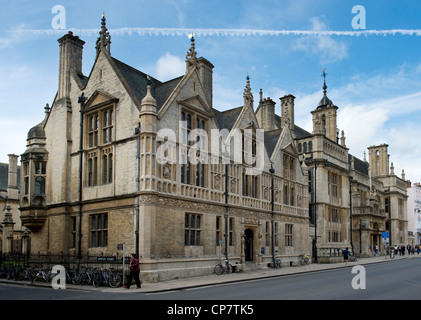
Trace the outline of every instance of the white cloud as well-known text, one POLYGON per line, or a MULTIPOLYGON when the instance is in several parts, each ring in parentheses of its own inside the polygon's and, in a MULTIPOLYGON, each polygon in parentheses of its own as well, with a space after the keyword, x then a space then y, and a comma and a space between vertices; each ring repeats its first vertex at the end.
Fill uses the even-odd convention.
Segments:
POLYGON ((184 61, 183 61, 177 56, 171 55, 168 51, 165 55, 159 58, 156 64, 156 72, 157 78, 161 81, 166 81, 174 78, 184 74, 186 66, 184 61))
POLYGON ((306 52, 310 54, 320 56, 320 63, 323 64, 330 63, 343 60, 348 57, 348 49, 347 45, 343 42, 335 40, 329 35, 321 33, 326 30, 326 26, 324 22, 318 17, 314 17, 310 19, 312 26, 311 31, 317 32, 315 34, 302 37, 296 41, 294 49, 298 51, 306 52))

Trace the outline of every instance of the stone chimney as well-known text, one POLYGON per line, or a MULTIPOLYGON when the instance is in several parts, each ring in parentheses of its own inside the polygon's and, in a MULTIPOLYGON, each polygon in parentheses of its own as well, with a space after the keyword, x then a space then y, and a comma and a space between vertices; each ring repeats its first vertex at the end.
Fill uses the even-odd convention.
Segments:
POLYGON ((18 156, 14 154, 9 154, 8 157, 9 157, 8 176, 8 180, 7 193, 8 199, 13 199, 18 200, 18 182, 17 184, 18 178, 18 170, 17 168, 18 156))
POLYGON ((209 107, 212 108, 213 106, 213 68, 214 68, 213 64, 206 59, 202 57, 201 56, 198 60, 198 71, 200 80, 204 90, 204 92, 209 104, 209 107))
POLYGON ((86 43, 77 36, 73 36, 73 34, 70 30, 66 35, 59 39, 58 40, 60 47, 59 75, 58 95, 57 98, 59 100, 66 97, 69 97, 70 89, 70 80, 71 70, 73 70, 78 74, 82 74, 82 59, 83 45, 86 43))
POLYGON ((295 122, 294 115, 294 106, 295 96, 289 94, 280 98, 281 102, 281 111, 282 123, 288 123, 290 126, 291 130, 294 130, 294 120, 295 122))

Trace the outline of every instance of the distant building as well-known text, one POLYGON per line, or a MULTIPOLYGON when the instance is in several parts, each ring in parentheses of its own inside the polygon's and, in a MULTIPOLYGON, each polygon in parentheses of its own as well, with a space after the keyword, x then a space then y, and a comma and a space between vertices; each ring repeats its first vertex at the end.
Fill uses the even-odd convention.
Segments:
POLYGON ((421 183, 412 183, 408 180, 407 187, 407 191, 408 197, 407 204, 408 226, 408 230, 409 240, 413 245, 417 244, 421 245, 421 183))
POLYGON ((30 233, 28 229, 22 225, 20 217, 19 205, 20 171, 20 166, 18 166, 18 156, 13 154, 9 154, 9 163, 0 163, 0 252, 6 253, 13 252, 27 252, 29 249, 30 241, 29 235, 30 233))

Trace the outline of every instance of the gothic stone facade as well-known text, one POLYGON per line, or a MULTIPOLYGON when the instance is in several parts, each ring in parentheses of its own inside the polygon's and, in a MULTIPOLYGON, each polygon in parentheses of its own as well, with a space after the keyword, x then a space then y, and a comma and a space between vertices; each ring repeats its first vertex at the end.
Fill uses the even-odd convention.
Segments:
POLYGON ((301 167, 292 130, 286 125, 269 139, 270 145, 260 145, 256 138, 259 127, 253 107, 253 97, 248 80, 244 92, 244 106, 221 113, 212 106, 212 64, 205 59, 196 57, 194 38, 186 58, 186 73, 178 78, 165 82, 152 78, 112 57, 110 51, 110 39, 103 17, 101 33, 97 43, 97 56, 89 77, 82 75, 82 53, 84 42, 70 32, 60 39, 60 59, 58 92, 52 107, 45 107, 45 119, 29 131, 27 149, 21 157, 22 166, 21 215, 22 221, 32 232, 32 252, 100 254, 115 255, 117 244, 125 243, 128 251, 139 253, 143 280, 154 281, 211 273, 221 254, 226 254, 232 264, 243 270, 250 264, 264 266, 271 261, 273 255, 280 256, 285 265, 296 264, 300 253, 309 252, 307 172, 301 167), (229 134, 221 143, 233 144, 235 131, 243 134, 244 154, 256 157, 256 147, 262 157, 262 174, 249 175, 247 169, 254 170, 252 164, 234 162, 222 163, 220 154, 213 163, 196 164, 167 161, 168 152, 186 156, 192 145, 183 138, 174 144, 174 149, 159 154, 159 147, 168 142, 159 135, 165 129, 176 133, 177 137, 190 134, 190 130, 199 128, 210 137, 211 129, 226 129, 229 134), (249 131, 250 139, 245 143, 244 138, 249 131))
POLYGON ((313 257, 323 256, 323 250, 340 249, 362 240, 360 252, 368 254, 369 246, 379 241, 378 233, 386 229, 388 220, 386 207, 391 208, 393 232, 405 242, 405 217, 400 215, 400 208, 406 207, 406 195, 400 187, 403 180, 386 171, 366 172, 379 161, 370 159, 370 164, 351 156, 346 148, 344 134, 339 138, 337 134, 337 108, 327 97, 325 83, 323 98, 313 112, 313 132, 309 133, 294 124, 294 95, 281 97, 281 117, 275 113, 275 103, 269 98, 263 99, 262 90, 256 110, 248 76, 243 96, 244 106, 220 112, 212 105, 213 65, 203 57, 197 58, 194 39, 187 53, 185 74, 166 82, 152 78, 112 57, 110 47, 111 41, 103 17, 101 32, 96 46, 97 56, 88 78, 82 74, 82 53, 84 42, 70 32, 58 40, 60 45, 59 85, 53 105, 45 107, 45 119, 28 132, 27 149, 21 156, 22 164, 20 206, 22 223, 31 230, 31 252, 99 254, 114 255, 118 244, 125 243, 128 250, 139 254, 143 280, 157 281, 179 277, 210 274, 222 254, 241 270, 253 265, 265 267, 275 255, 281 258, 283 265, 295 265, 301 253, 311 253, 313 257), (197 154, 192 146, 210 142, 212 130, 222 132, 217 154, 209 152, 199 153, 199 162, 186 162, 187 156, 197 154), (222 146, 232 146, 240 142, 240 159, 260 159, 262 171, 255 175, 257 168, 252 161, 234 161, 234 148, 230 148, 229 162, 222 146), (350 199, 354 202, 352 213, 359 219, 350 219, 350 199), (358 234, 357 221, 364 221, 364 226, 358 234), (261 128, 265 139, 258 139, 261 128))

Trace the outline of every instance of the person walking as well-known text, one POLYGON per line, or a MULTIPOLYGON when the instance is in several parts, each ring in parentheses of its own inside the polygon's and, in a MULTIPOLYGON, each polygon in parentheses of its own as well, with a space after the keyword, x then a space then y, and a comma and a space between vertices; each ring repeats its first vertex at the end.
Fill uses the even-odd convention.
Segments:
POLYGON ((127 284, 123 287, 129 289, 131 285, 132 279, 134 278, 137 288, 138 289, 142 288, 141 287, 140 278, 139 279, 140 272, 139 261, 135 253, 132 253, 131 255, 130 266, 130 273, 128 277, 127 284))
POLYGON ((349 253, 348 248, 346 248, 346 249, 342 251, 343 256, 343 260, 347 266, 347 264, 349 259, 350 251, 349 253))

